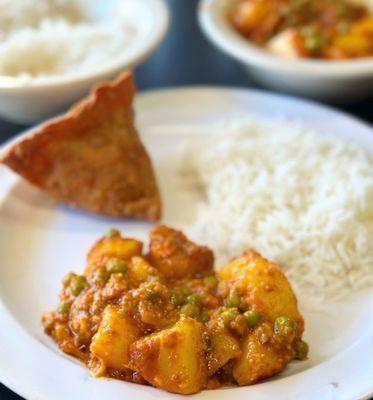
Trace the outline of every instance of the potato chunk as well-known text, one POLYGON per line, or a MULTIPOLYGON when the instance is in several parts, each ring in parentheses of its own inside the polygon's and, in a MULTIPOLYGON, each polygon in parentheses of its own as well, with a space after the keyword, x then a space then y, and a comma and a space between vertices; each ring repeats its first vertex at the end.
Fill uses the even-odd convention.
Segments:
POLYGON ((95 244, 90 250, 87 257, 87 264, 88 266, 85 271, 87 274, 95 265, 104 263, 107 259, 115 257, 124 260, 128 260, 135 256, 141 256, 142 252, 143 245, 140 241, 133 239, 127 238, 123 238, 118 234, 113 237, 109 238, 102 238, 98 241, 95 244))
POLYGON ((211 272, 213 265, 214 259, 212 251, 206 247, 197 245, 187 239, 187 237, 181 232, 165 226, 161 224, 150 233, 150 243, 149 262, 153 265, 167 278, 172 279, 178 279, 190 277, 197 275, 205 275, 211 272))
POLYGON ((286 58, 293 59, 304 58, 308 56, 308 54, 304 44, 304 41, 300 33, 295 29, 289 28, 279 33, 270 39, 267 45, 267 49, 274 54, 286 58))
POLYGON ((130 367, 137 372, 152 385, 174 393, 185 394, 195 393, 202 389, 206 386, 207 374, 207 369, 204 354, 204 345, 201 338, 202 330, 202 324, 191 318, 187 317, 182 317, 173 327, 148 336, 137 341, 131 346, 130 353, 130 367))
POLYGON ((236 10, 232 17, 235 27, 244 35, 256 40, 263 41, 276 26, 280 20, 280 16, 276 9, 270 2, 260 1, 250 1, 241 1, 237 3, 236 10))
POLYGON ((228 284, 230 290, 240 294, 247 309, 252 309, 258 312, 262 320, 273 323, 277 317, 281 316, 293 318, 297 325, 298 336, 301 335, 304 329, 304 321, 298 310, 297 301, 289 282, 285 276, 277 265, 268 261, 253 250, 249 250, 241 256, 234 259, 218 272, 218 276, 222 284, 228 284))
POLYGON ((129 278, 133 281, 137 282, 139 284, 145 282, 153 277, 153 278, 161 276, 158 270, 150 265, 143 257, 136 256, 131 259, 129 266, 129 278))
POLYGON ((242 353, 233 368, 233 376, 239 385, 248 385, 270 377, 279 372, 294 358, 295 352, 293 348, 289 342, 287 337, 283 337, 274 333, 271 325, 265 323, 258 327, 254 332, 250 333, 243 342, 241 346, 242 353))
POLYGON ((103 318, 97 333, 93 337, 90 347, 92 353, 100 362, 101 366, 95 375, 100 375, 104 374, 106 370, 114 369, 118 371, 125 371, 128 366, 128 354, 130 346, 140 336, 140 332, 132 320, 128 317, 119 314, 119 313, 115 306, 109 306, 105 308, 103 318))
POLYGON ((208 375, 210 376, 214 374, 217 370, 226 364, 229 360, 237 358, 240 356, 241 352, 238 341, 226 330, 224 329, 210 334, 211 340, 211 351, 208 356, 208 375))
POLYGON ((343 58, 350 58, 365 57, 369 56, 371 49, 373 48, 372 43, 372 39, 368 36, 361 35, 352 33, 345 33, 347 34, 340 35, 335 38, 332 44, 333 47, 340 53, 343 58))

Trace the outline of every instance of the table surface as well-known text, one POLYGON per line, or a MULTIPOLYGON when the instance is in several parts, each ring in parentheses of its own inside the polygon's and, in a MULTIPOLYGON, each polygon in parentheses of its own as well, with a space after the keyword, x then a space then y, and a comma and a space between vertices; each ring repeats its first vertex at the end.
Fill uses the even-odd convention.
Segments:
MULTIPOLYGON (((154 88, 185 85, 219 85, 226 86, 259 87, 250 80, 239 64, 224 55, 210 45, 202 35, 196 20, 196 7, 199 0, 166 0, 172 15, 172 22, 166 39, 154 54, 144 63, 135 70, 138 89, 143 90, 154 88)), ((337 107, 373 124, 373 97, 372 99, 337 107)), ((26 128, 25 126, 13 124, 0 119, 0 144, 26 128)), ((23 400, 21 398, 0 384, 0 400, 23 400)))

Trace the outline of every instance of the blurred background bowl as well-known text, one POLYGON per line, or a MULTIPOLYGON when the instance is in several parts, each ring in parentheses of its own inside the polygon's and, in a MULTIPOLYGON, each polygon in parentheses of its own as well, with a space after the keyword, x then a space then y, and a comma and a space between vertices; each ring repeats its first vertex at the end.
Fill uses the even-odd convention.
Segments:
MULTIPOLYGON (((343 61, 299 60, 288 59, 273 55, 268 51, 253 44, 235 31, 228 19, 228 13, 236 0, 201 0, 199 6, 199 19, 202 30, 212 43, 225 53, 240 61, 250 76, 260 83, 269 88, 289 93, 325 101, 340 103, 361 99, 373 94, 373 58, 358 59, 343 61)), ((371 7, 372 3, 370 0, 364 0, 365 4, 371 7)))
POLYGON ((104 67, 67 75, 51 76, 41 80, 30 78, 26 80, 15 77, 0 76, 0 115, 9 120, 22 123, 32 123, 47 118, 64 110, 77 100, 86 95, 94 84, 112 79, 121 71, 136 66, 149 56, 163 40, 169 25, 169 15, 167 7, 162 0, 91 0, 87 3, 89 8, 88 13, 98 20, 109 19, 112 12, 121 13, 121 20, 136 26, 136 32, 133 39, 135 42, 128 47, 123 49, 123 53, 112 59, 107 61, 104 67))

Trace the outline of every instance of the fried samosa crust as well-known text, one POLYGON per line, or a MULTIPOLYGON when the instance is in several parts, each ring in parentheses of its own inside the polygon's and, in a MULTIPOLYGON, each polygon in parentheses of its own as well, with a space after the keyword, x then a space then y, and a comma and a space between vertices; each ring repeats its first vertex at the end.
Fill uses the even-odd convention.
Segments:
POLYGON ((116 81, 100 85, 86 98, 74 106, 63 116, 46 123, 29 135, 14 144, 0 157, 0 161, 34 185, 43 190, 59 202, 95 213, 110 216, 131 217, 153 221, 159 220, 161 212, 161 202, 156 180, 150 159, 139 137, 134 124, 134 115, 132 104, 135 92, 135 88, 131 72, 125 72, 118 77, 116 81))

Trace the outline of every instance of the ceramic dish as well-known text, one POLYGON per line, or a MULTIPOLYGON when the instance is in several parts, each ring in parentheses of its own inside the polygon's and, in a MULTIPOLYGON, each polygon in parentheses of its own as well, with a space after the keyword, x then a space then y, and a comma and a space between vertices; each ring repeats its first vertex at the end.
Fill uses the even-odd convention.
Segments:
MULTIPOLYGON (((40 321, 41 312, 56 307, 56 297, 62 276, 84 264, 85 251, 96 238, 111 227, 116 227, 126 234, 145 240, 151 224, 99 217, 57 206, 42 194, 4 167, 0 167, 0 327, 0 381, 29 400, 90 400, 122 398, 147 400, 158 399, 177 399, 181 397, 151 387, 118 381, 92 378, 84 366, 58 351, 54 343, 43 333, 40 321)), ((315 104, 287 97, 250 90, 196 88, 159 91, 140 94, 136 100, 137 122, 143 139, 153 159, 163 197, 165 214, 162 222, 176 227, 181 226, 193 216, 196 195, 177 173, 187 144, 192 140, 203 142, 218 120, 229 118, 255 117, 263 119, 274 118, 273 109, 286 118, 295 119, 312 128, 321 135, 332 133, 362 146, 373 153, 373 133, 370 127, 346 115, 315 104)), ((304 362, 294 362, 275 378, 253 386, 225 388, 198 393, 192 399, 221 400, 234 398, 238 400, 253 398, 260 400, 274 398, 278 400, 297 399, 307 400, 346 399, 350 400, 368 398, 373 392, 373 317, 371 312, 373 305, 372 291, 355 293, 339 302, 326 302, 320 308, 310 308, 299 293, 300 307, 306 322, 305 340, 310 344, 310 358, 304 362)))
MULTIPOLYGON (((201 0, 199 7, 199 18, 202 29, 211 42, 224 52, 241 62, 248 74, 264 85, 268 87, 295 94, 327 101, 337 102, 341 103, 363 98, 373 93, 373 58, 351 60, 346 61, 290 60, 273 55, 269 52, 254 45, 237 33, 228 21, 227 14, 235 0, 201 0)), ((370 0, 364 0, 367 5, 372 6, 370 0)))
POLYGON ((0 116, 18 122, 29 123, 44 119, 62 111, 75 101, 85 95, 94 84, 108 80, 117 75, 119 71, 136 66, 151 54, 160 43, 164 37, 168 28, 169 18, 168 11, 163 0, 109 0, 104 2, 97 0, 89 1, 89 13, 98 20, 108 19, 113 12, 122 14, 121 19, 123 23, 136 28, 131 44, 116 58, 108 61, 103 68, 82 73, 49 77, 44 80, 36 80, 30 79, 26 81, 19 78, 0 76, 0 116))

